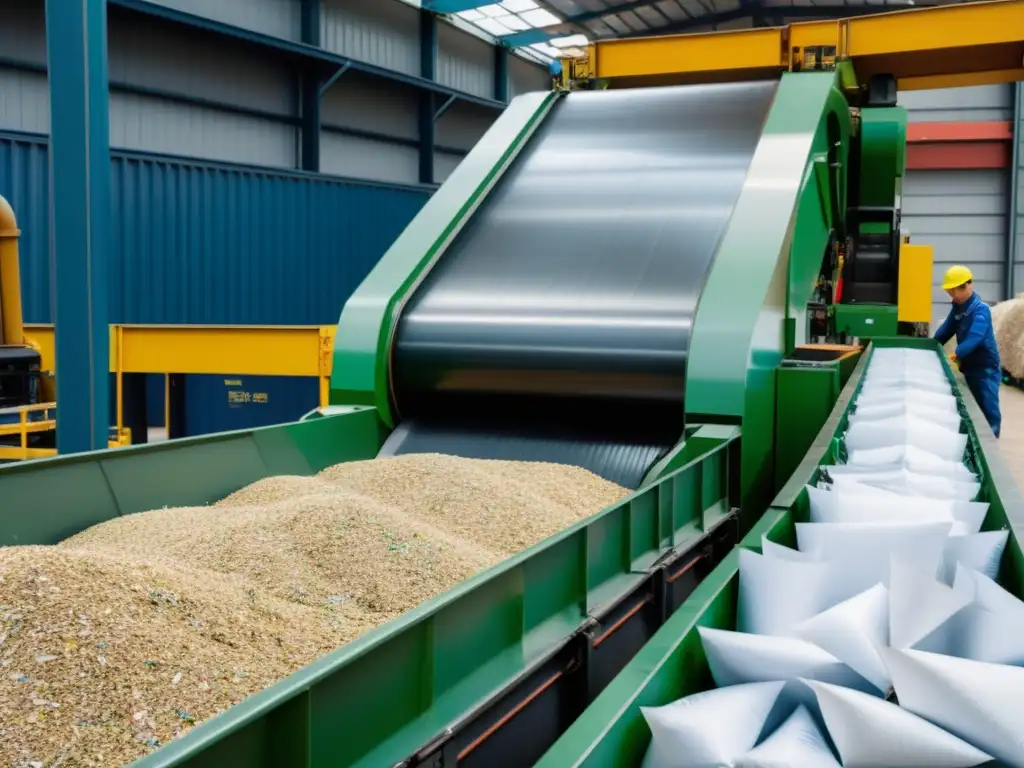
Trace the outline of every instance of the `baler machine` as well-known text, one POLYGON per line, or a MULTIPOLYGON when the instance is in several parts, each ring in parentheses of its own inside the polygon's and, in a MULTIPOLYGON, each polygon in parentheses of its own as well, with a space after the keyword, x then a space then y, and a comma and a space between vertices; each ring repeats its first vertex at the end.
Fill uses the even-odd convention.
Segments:
MULTIPOLYGON (((648 73, 637 78, 601 74, 613 57, 576 63, 561 90, 518 96, 401 235, 344 306, 335 343, 330 405, 294 424, 0 467, 0 495, 20 512, 0 525, 0 544, 49 544, 108 518, 153 508, 205 504, 270 474, 311 474, 338 462, 423 452, 575 464, 635 490, 631 496, 371 632, 154 752, 138 765, 522 766, 537 761, 749 529, 810 448, 856 362, 861 346, 841 343, 921 330, 931 313, 931 250, 908 244, 900 232, 900 189, 905 163, 905 112, 894 104, 898 75, 857 69, 841 55, 779 59, 781 30, 752 30, 776 36, 766 48, 744 44, 726 62, 744 75, 684 72, 671 57, 630 60, 648 73), (769 56, 768 68, 747 68, 743 51, 769 56), (684 73, 666 80, 657 67, 684 73)), ((952 24, 1003 37, 1023 27, 993 18, 988 25, 952 24)), ((963 13, 1020 12, 1021 2, 977 4, 963 13)), ((1012 66, 991 55, 983 63, 1006 76, 1012 66)), ((968 59, 944 56, 940 64, 965 70, 968 59)))

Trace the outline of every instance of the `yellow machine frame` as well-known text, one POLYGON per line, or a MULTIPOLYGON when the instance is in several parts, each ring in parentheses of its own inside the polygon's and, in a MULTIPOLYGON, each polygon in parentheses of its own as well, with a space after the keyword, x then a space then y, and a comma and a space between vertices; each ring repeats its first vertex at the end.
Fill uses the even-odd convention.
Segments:
POLYGON ((851 61, 858 81, 863 84, 874 74, 893 74, 901 91, 1011 82, 1024 79, 1024 1, 1004 0, 908 10, 835 20, 795 23, 782 27, 656 37, 604 40, 590 45, 584 58, 564 60, 563 74, 566 87, 578 80, 611 80, 610 86, 742 80, 776 76, 784 71, 829 68, 839 61, 851 61))
POLYGON ((900 245, 897 309, 898 322, 930 324, 932 319, 932 280, 934 256, 932 246, 905 242, 900 245))
MULTIPOLYGON (((220 374, 262 376, 314 377, 319 379, 319 407, 327 406, 336 326, 220 326, 198 325, 110 325, 110 371, 115 374, 117 393, 117 441, 112 441, 111 447, 130 444, 130 433, 123 427, 123 375, 141 373, 186 374, 220 374)), ((28 323, 24 326, 25 340, 40 352, 45 394, 52 399, 56 367, 53 325, 28 323)), ((34 449, 23 459, 54 455, 52 449, 34 449)), ((21 433, 16 424, 0 428, 0 435, 21 433)), ((44 405, 22 407, 26 411, 54 409, 53 402, 44 405)), ((15 458, 7 455, 16 449, 0 448, 0 459, 15 458)), ((43 431, 32 426, 43 422, 29 422, 32 431, 43 431)))

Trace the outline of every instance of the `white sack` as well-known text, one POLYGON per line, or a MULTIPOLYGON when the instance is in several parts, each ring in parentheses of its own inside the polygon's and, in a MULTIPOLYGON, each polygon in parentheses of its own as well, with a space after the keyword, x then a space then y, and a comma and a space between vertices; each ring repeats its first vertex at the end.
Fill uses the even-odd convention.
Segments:
POLYGON ((811 642, 799 638, 751 634, 703 627, 697 627, 713 678, 719 688, 754 682, 787 681, 802 678, 824 681, 880 695, 880 691, 839 659, 811 642))
POLYGON ((661 707, 641 707, 641 711, 652 733, 652 740, 642 764, 643 768, 705 768, 731 765, 754 747, 783 687, 783 682, 769 682, 711 690, 686 697, 661 707))
POLYGON ((889 645, 889 591, 882 583, 877 585, 803 622, 795 628, 794 635, 813 643, 834 656, 871 683, 881 695, 886 696, 892 685, 878 649, 889 645))
POLYGON ((930 408, 925 405, 912 406, 913 401, 902 403, 890 403, 856 409, 848 418, 848 424, 852 425, 862 421, 876 421, 889 418, 901 418, 912 417, 926 420, 937 425, 953 430, 959 431, 962 421, 958 412, 952 412, 944 408, 930 408))
POLYGON ((841 568, 841 586, 833 581, 832 588, 852 596, 878 583, 889 584, 890 558, 894 555, 919 570, 937 577, 946 540, 952 528, 952 523, 878 523, 796 524, 798 545, 801 551, 813 553, 815 558, 841 568))
POLYGON ((770 635, 789 635, 798 624, 853 595, 857 592, 842 593, 843 575, 833 564, 820 562, 802 562, 765 556, 747 549, 740 549, 739 588, 737 619, 737 629, 742 632, 770 635))
POLYGON ((985 575, 960 565, 957 569, 953 590, 973 602, 915 647, 919 649, 977 661, 1024 666, 1024 603, 985 575))
POLYGON ((806 562, 812 561, 813 557, 810 555, 774 542, 769 540, 766 535, 762 535, 762 554, 766 557, 778 559, 783 559, 806 562))
POLYGON ((738 768, 787 768, 792 765, 801 768, 841 768, 806 707, 799 705, 781 727, 776 730, 758 746, 739 759, 734 765, 738 768))
POLYGON ((861 768, 964 768, 989 761, 989 755, 922 718, 887 701, 852 690, 815 681, 805 682, 813 690, 830 736, 845 766, 861 768))
POLYGON ((910 648, 930 635, 971 602, 970 596, 936 580, 933 573, 922 573, 894 556, 891 563, 891 572, 889 588, 889 609, 890 645, 895 648, 910 648))
POLYGON ((905 522, 949 520, 965 523, 957 528, 958 532, 965 534, 978 533, 989 510, 989 504, 984 502, 958 502, 927 499, 916 497, 903 497, 878 489, 863 493, 859 487, 853 488, 846 487, 829 491, 807 486, 810 511, 810 521, 815 522, 880 521, 905 522))
POLYGON ((981 573, 993 580, 997 577, 1003 554, 1008 541, 1008 530, 991 531, 959 536, 951 536, 947 542, 944 550, 942 578, 945 583, 952 585, 956 575, 958 564, 981 573))
POLYGON ((865 485, 903 495, 941 500, 972 501, 977 498, 980 491, 980 484, 976 481, 966 481, 933 475, 922 475, 904 468, 885 471, 879 468, 873 475, 862 475, 852 476, 841 474, 833 477, 833 484, 838 488, 853 484, 865 485))
POLYGON ((992 664, 913 650, 886 649, 882 654, 889 669, 901 707, 928 720, 989 754, 995 759, 1015 768, 1024 768, 1024 668, 992 664))
POLYGON ((889 388, 891 389, 876 389, 872 392, 861 392, 858 396, 855 403, 857 407, 874 407, 898 403, 903 404, 911 401, 933 408, 951 412, 960 412, 956 396, 951 393, 940 393, 924 391, 913 392, 889 388))
POLYGON ((929 451, 946 460, 962 460, 967 444, 967 435, 954 430, 935 425, 923 420, 911 416, 892 418, 874 421, 862 421, 850 426, 845 435, 844 440, 847 450, 852 451, 901 445, 910 445, 929 451))

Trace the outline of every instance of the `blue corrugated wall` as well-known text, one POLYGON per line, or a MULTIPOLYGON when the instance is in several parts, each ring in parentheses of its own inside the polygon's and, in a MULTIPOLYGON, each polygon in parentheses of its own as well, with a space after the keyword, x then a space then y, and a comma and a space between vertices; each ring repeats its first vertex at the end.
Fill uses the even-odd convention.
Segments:
MULTIPOLYGON (((111 153, 113 195, 110 312, 111 322, 171 324, 336 324, 344 301, 429 197, 428 189, 381 185, 292 172, 281 172, 115 151, 111 153)), ((48 322, 52 320, 48 214, 48 158, 46 137, 0 133, 0 193, 13 204, 22 232, 22 288, 27 322, 48 322)))
MULTIPOLYGON (((112 151, 111 322, 169 324, 336 324, 344 301, 429 197, 427 188, 389 186, 318 176, 112 151)), ((21 229, 22 292, 26 322, 52 322, 48 211, 49 172, 46 136, 0 133, 0 193, 12 203, 21 229)), ((239 407, 228 402, 223 377, 191 376, 186 391, 188 433, 195 434, 267 424, 295 418, 317 406, 316 380, 246 377, 246 382, 269 392, 269 402, 239 407)), ((151 376, 147 394, 151 425, 163 424, 163 376, 151 376)))

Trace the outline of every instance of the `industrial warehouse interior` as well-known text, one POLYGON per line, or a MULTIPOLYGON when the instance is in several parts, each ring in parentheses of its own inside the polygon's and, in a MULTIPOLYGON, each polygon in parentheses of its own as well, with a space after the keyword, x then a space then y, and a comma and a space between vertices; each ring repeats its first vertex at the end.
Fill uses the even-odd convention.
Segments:
POLYGON ((842 0, 0 0, 0 764, 14 768, 74 766, 313 768, 681 768, 715 766, 1024 766, 1024 385, 1024 1, 842 0))

